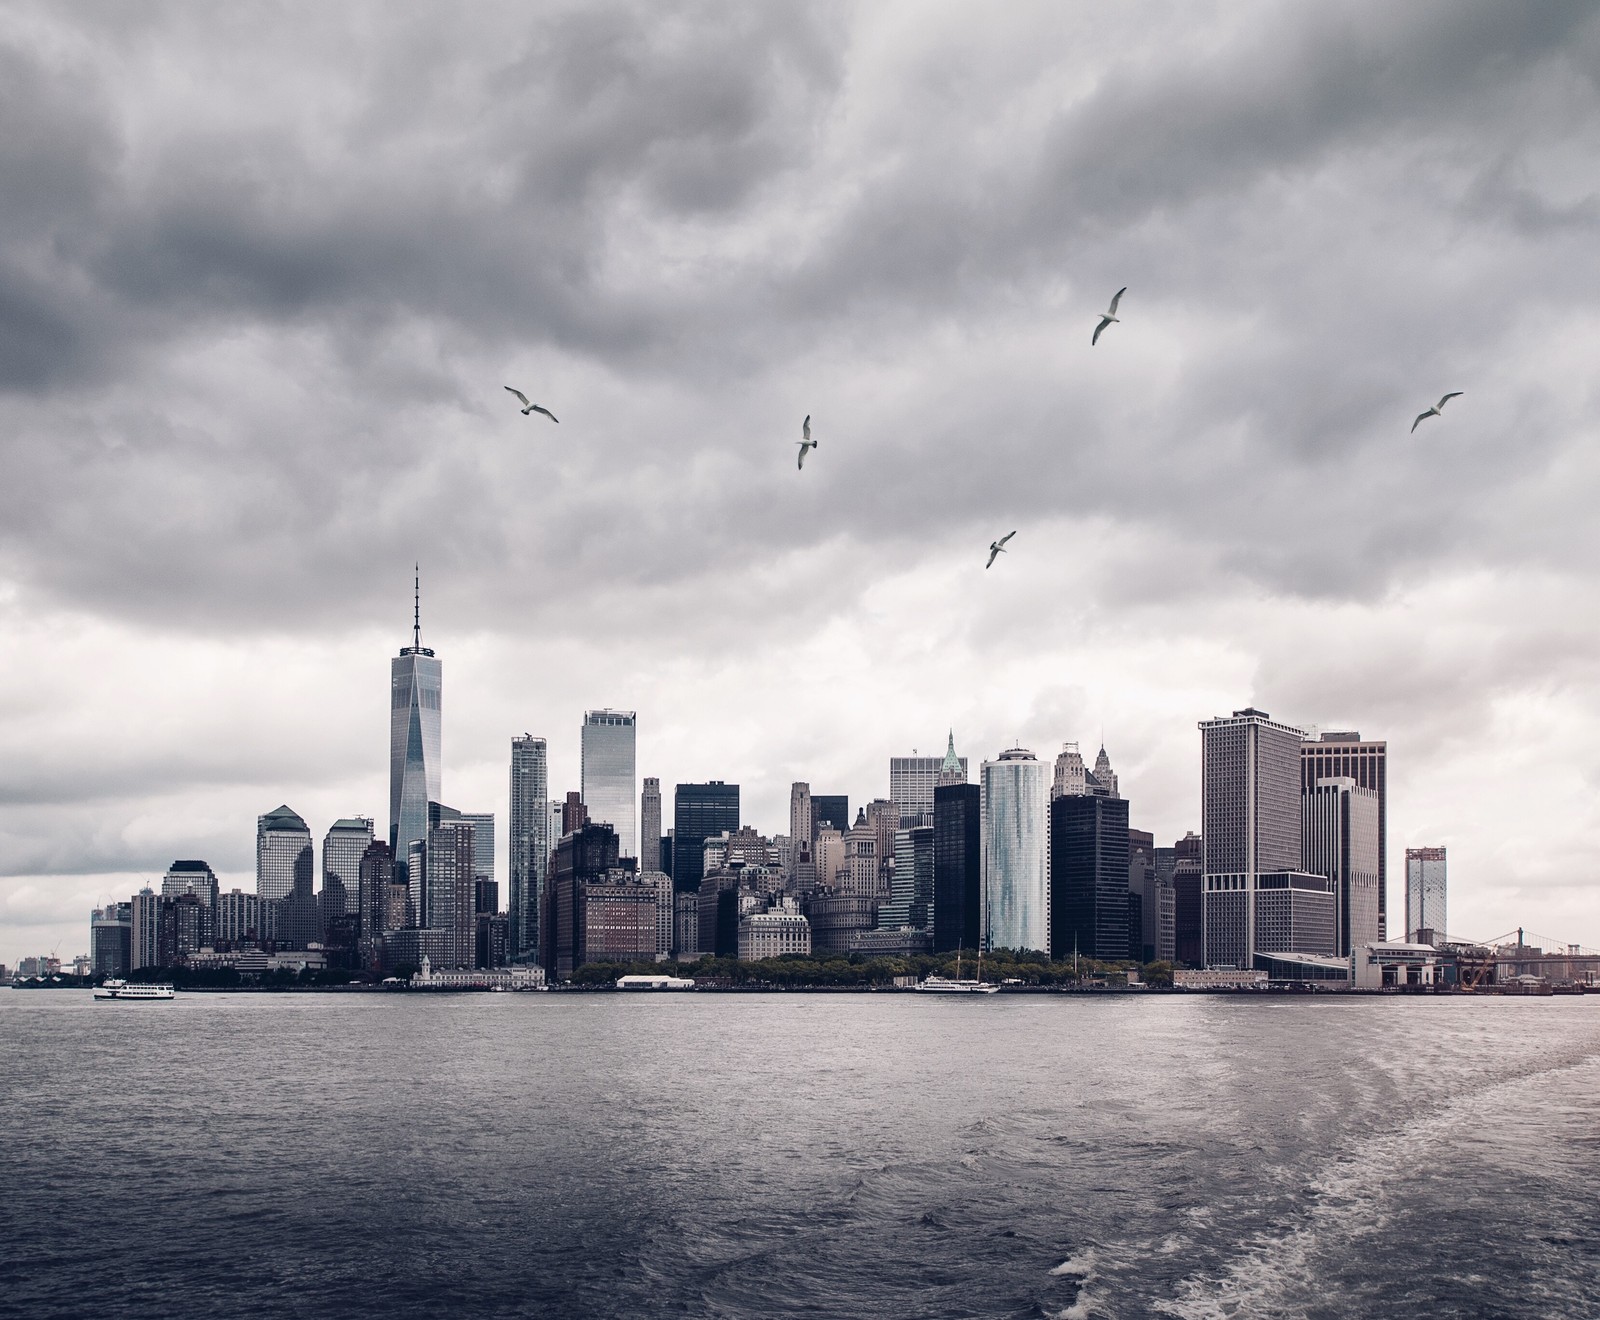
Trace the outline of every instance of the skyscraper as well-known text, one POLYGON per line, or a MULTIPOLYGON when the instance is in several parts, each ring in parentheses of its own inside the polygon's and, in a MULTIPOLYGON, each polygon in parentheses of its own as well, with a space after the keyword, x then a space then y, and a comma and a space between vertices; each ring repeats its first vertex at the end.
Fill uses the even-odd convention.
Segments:
POLYGON ((1439 942, 1447 937, 1447 898, 1446 847, 1419 847, 1406 849, 1406 939, 1416 941, 1439 942))
POLYGON ((475 882, 477 878, 473 824, 458 817, 444 820, 430 829, 427 841, 425 879, 427 928, 446 931, 449 935, 447 965, 456 968, 472 968, 476 960, 476 941, 475 882))
POLYGON ((789 820, 790 852, 786 878, 792 892, 799 892, 815 883, 812 847, 815 836, 809 783, 797 781, 792 783, 789 820))
POLYGON ((660 847, 661 839, 661 799, 659 777, 645 777, 641 797, 639 853, 640 869, 642 873, 659 873, 661 869, 660 847))
POLYGON ((636 825, 636 712, 604 709, 584 712, 581 747, 581 794, 592 822, 611 825, 616 833, 621 856, 638 859, 638 836, 636 825))
POLYGON ((1050 802, 1051 956, 1058 960, 1078 955, 1103 960, 1120 960, 1128 956, 1129 939, 1130 837, 1127 800, 1096 794, 1065 791, 1050 802))
POLYGON ((1202 841, 1193 831, 1188 831, 1184 838, 1176 841, 1173 848, 1174 859, 1172 881, 1174 893, 1175 939, 1175 958, 1193 968, 1204 963, 1203 917, 1203 874, 1202 841))
POLYGON ((703 875, 704 845, 706 838, 738 830, 740 826, 740 785, 718 781, 696 784, 678 784, 675 790, 674 817, 673 874, 675 892, 698 892, 703 875))
POLYGON ((981 790, 979 785, 962 782, 938 785, 934 795, 934 951, 977 950, 981 938, 981 886, 982 864, 981 833, 981 790))
POLYGON ((841 835, 849 830, 851 823, 848 807, 848 795, 821 795, 812 793, 811 798, 813 829, 813 839, 826 824, 837 830, 841 835))
POLYGON ((324 896, 322 908, 324 920, 358 912, 360 896, 360 866, 362 858, 375 837, 373 820, 362 817, 336 819, 325 835, 322 846, 322 889, 324 896))
POLYGON ((91 971, 96 977, 125 977, 130 970, 131 957, 132 907, 130 902, 111 902, 103 909, 94 909, 91 921, 91 971))
POLYGON ((992 949, 1048 950, 1050 942, 1049 909, 1049 822, 1050 780, 1046 767, 1027 749, 1011 748, 981 766, 983 875, 986 946, 992 949))
POLYGON ((1334 883, 1338 906, 1337 954, 1348 957, 1357 946, 1380 941, 1378 903, 1379 837, 1378 793, 1359 786, 1352 777, 1323 777, 1310 792, 1302 794, 1303 828, 1303 870, 1328 876, 1334 883))
POLYGON ((307 897, 312 894, 313 854, 311 834, 303 819, 284 804, 276 809, 258 818, 256 890, 261 900, 287 900, 302 886, 307 897))
POLYGON ((1358 731, 1323 731, 1318 738, 1305 741, 1301 748, 1301 793, 1312 792, 1321 778, 1350 777, 1360 787, 1376 793, 1378 810, 1377 939, 1387 939, 1387 741, 1362 739, 1358 731))
MULTIPOLYGON (((360 915, 359 936, 364 941, 375 942, 390 929, 396 929, 404 924, 403 913, 400 920, 391 927, 388 906, 389 890, 393 875, 392 857, 385 841, 375 839, 365 848, 358 867, 358 903, 360 915)), ((375 951, 370 943, 366 952, 370 955, 375 951)))
POLYGON ((208 908, 215 908, 219 892, 219 882, 211 867, 204 860, 190 859, 180 859, 174 861, 163 878, 161 893, 164 897, 175 898, 187 893, 194 894, 208 908))
POLYGON ((418 577, 412 648, 403 648, 391 664, 391 805, 389 841, 396 868, 403 875, 411 843, 425 839, 428 829, 428 803, 441 800, 441 752, 442 668, 433 651, 420 645, 420 581, 418 577))
POLYGON ((1300 784, 1302 730, 1272 721, 1265 712, 1249 707, 1202 723, 1203 913, 1206 965, 1253 968, 1256 952, 1332 953, 1336 938, 1336 903, 1331 880, 1299 870, 1302 858, 1300 784))
MULTIPOLYGON (((889 800, 895 804, 897 820, 896 829, 931 824, 933 808, 933 794, 944 768, 945 757, 915 755, 890 758, 890 787, 889 800)), ((967 770, 965 758, 957 758, 963 783, 967 770)), ((953 754, 953 729, 950 735, 950 750, 947 754, 953 754)))
POLYGON ((893 885, 889 901, 879 906, 877 922, 879 929, 895 930, 907 927, 922 930, 929 930, 933 925, 934 889, 934 827, 930 825, 897 830, 894 841, 893 885))
POLYGON ((547 749, 546 740, 526 734, 511 741, 511 755, 508 845, 510 850, 508 955, 513 962, 537 961, 542 892, 551 848, 547 749))

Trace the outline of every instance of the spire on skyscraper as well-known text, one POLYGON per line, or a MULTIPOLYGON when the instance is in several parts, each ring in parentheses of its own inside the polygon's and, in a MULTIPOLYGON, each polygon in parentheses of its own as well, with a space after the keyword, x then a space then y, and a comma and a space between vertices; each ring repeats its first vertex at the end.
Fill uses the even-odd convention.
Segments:
POLYGON ((414 583, 414 647, 420 649, 420 566, 419 562, 414 565, 415 578, 414 583))
POLYGON ((964 784, 966 780, 966 771, 955 751, 953 737, 953 728, 949 734, 946 754, 939 771, 937 785, 964 784))

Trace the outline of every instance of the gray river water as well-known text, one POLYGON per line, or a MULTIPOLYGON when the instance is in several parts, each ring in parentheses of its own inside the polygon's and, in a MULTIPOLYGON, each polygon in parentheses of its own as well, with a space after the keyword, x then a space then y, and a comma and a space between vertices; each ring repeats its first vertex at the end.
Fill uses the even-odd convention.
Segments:
POLYGON ((942 999, 905 995, 182 995, 172 1004, 95 1003, 86 992, 0 992, 0 1314, 138 1317, 863 1316, 919 1317, 1600 1316, 1600 1000, 1018 996, 942 999))

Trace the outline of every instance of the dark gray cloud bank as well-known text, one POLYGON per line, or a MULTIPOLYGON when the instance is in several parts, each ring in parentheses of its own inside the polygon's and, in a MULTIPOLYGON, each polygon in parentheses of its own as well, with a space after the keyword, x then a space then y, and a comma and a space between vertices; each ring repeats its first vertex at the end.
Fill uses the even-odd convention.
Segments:
POLYGON ((528 728, 551 737, 557 787, 575 786, 579 711, 607 703, 641 710, 641 773, 740 778, 756 823, 777 829, 790 777, 875 796, 888 754, 957 735, 972 756, 1105 734, 1140 823, 1168 835, 1197 824, 1196 720, 1252 701, 1283 717, 1390 737, 1395 763, 1393 842, 1452 846, 1452 926, 1482 935, 1525 924, 1600 945, 1587 845, 1596 827, 1596 349, 1600 327, 1600 21, 1591 4, 1177 4, 1116 7, 578 5, 475 7, 471 21, 433 6, 0 6, 0 735, 0 960, 79 933, 81 907, 190 852, 247 872, 255 814, 289 799, 321 830, 335 814, 383 812, 385 656, 404 638, 411 560, 424 562, 428 638, 447 660, 447 797, 502 811, 505 739, 528 728), (1125 283, 1124 321, 1089 349, 1096 311, 1125 283), (505 382, 554 408, 561 425, 516 415, 505 382), (807 411, 823 444, 799 476, 792 446, 807 411), (1410 418, 1451 388, 1467 394, 1410 436, 1410 418), (1016 526, 1013 554, 986 575, 982 547, 1016 526))

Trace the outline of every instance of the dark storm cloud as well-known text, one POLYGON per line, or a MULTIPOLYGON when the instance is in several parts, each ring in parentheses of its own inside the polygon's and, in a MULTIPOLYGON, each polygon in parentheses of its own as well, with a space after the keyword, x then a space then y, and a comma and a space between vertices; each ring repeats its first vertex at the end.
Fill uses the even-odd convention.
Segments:
MULTIPOLYGON (((1373 550, 1330 565, 1285 536, 1299 500, 1355 497, 1348 461, 1417 402, 1488 368, 1510 333, 1504 310, 1518 283, 1550 287, 1553 260, 1594 240, 1594 201, 1548 202, 1512 162, 1530 138, 1593 135, 1598 24, 1587 5, 1496 6, 1266 8, 1191 54, 1172 9, 1144 45, 1135 24, 1079 66, 1066 33, 1040 43, 1022 25, 958 80, 868 89, 852 84, 851 19, 771 8, 586 8, 488 21, 482 42, 430 10, 395 23, 375 9, 311 18, 298 41, 248 12, 206 22, 177 9, 141 28, 122 13, 77 28, 83 43, 122 41, 132 68, 177 65, 187 89, 164 109, 160 85, 15 45, 3 53, 19 132, 0 158, 14 208, 0 255, 0 314, 12 387, 47 406, 13 411, 14 486, 5 551, 15 576, 103 607, 231 610, 246 566, 266 552, 314 612, 331 608, 330 568, 425 553, 449 579, 488 558, 548 562, 607 519, 605 546, 578 555, 592 576, 692 579, 730 551, 764 553, 748 522, 689 522, 663 547, 645 488, 618 526, 612 471, 640 463, 665 507, 682 506, 691 472, 701 499, 776 495, 784 468, 740 440, 792 366, 837 391, 848 368, 816 361, 814 345, 859 343, 866 362, 922 352, 928 326, 964 324, 979 340, 1056 317, 1072 342, 1117 282, 1135 286, 1093 369, 1134 348, 1135 324, 1199 331, 1154 396, 1062 362, 997 362, 975 353, 965 397, 935 411, 900 384, 833 431, 852 446, 851 471, 819 464, 812 492, 762 520, 789 542, 834 534, 916 538, 928 523, 1061 513, 1165 520, 1202 501, 1225 510, 1216 555, 1277 590, 1335 595, 1376 589, 1403 564, 1463 546, 1410 545, 1380 506, 1357 541, 1373 550), (542 530, 531 540, 504 492, 529 470, 458 439, 495 416, 493 364, 532 354, 591 367, 605 459, 558 452, 522 509, 542 530), (262 415, 247 393, 223 436, 171 425, 160 396, 204 389, 184 367, 227 335, 265 337, 257 360, 231 366, 281 391, 314 366, 321 398, 262 415), (205 561, 169 554, 157 520, 106 507, 132 489, 145 515, 173 490, 228 543, 205 561), (681 408, 642 441, 617 387, 628 375, 664 386, 659 406, 681 408), (917 119, 854 142, 838 127, 901 92, 917 119), (129 395, 119 415, 86 418, 64 402, 88 387, 129 395), (1417 241, 1433 232, 1473 278, 1456 282, 1417 241), (82 499, 38 502, 70 465, 82 499), (971 434, 987 433, 988 472, 971 472, 971 434), (1375 227, 1414 221, 1416 237, 1394 243, 1375 227), (1265 545, 1229 533, 1252 514, 1265 545), (1016 118, 1002 139, 989 133, 989 112, 1016 118)), ((1430 487, 1445 502, 1498 473, 1488 457, 1430 487)), ((1550 299, 1593 294, 1583 273, 1550 299)), ((1388 479, 1416 481, 1409 455, 1388 479)))

